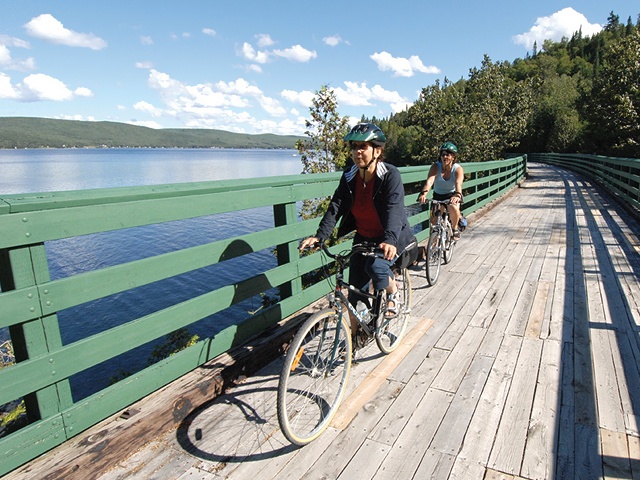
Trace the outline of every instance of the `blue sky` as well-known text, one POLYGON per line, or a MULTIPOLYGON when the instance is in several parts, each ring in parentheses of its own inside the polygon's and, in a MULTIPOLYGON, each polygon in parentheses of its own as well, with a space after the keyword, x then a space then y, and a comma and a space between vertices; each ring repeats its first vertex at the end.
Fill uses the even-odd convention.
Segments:
POLYGON ((246 133, 302 134, 312 95, 326 83, 337 93, 340 114, 359 119, 361 115, 386 117, 414 103, 421 89, 444 77, 454 80, 467 77, 471 68, 480 66, 485 53, 494 61, 524 58, 535 40, 540 46, 545 38, 558 40, 581 27, 584 34, 594 34, 604 26, 611 10, 625 23, 630 16, 635 24, 640 10, 637 0, 599 0, 579 1, 537 0, 532 2, 451 0, 447 2, 426 0, 302 2, 298 1, 134 0, 85 1, 0 0, 0 115, 122 122, 158 128, 213 128, 246 133))

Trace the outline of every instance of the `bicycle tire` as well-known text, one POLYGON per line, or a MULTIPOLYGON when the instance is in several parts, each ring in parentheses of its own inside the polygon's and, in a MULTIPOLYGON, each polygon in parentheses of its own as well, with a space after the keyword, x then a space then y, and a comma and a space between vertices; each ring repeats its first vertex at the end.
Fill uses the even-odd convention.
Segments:
POLYGON ((407 326, 412 304, 412 299, 411 278, 407 269, 405 268, 400 270, 396 277, 396 283, 398 287, 398 294, 401 304, 397 315, 390 318, 381 313, 376 320, 376 342, 380 351, 386 354, 390 353, 396 349, 404 335, 407 326))
POLYGON ((279 424, 282 432, 291 443, 300 446, 306 445, 319 437, 328 426, 340 405, 346 386, 351 367, 352 351, 350 331, 345 318, 340 319, 334 309, 325 309, 315 314, 306 321, 295 335, 285 357, 283 368, 280 374, 277 397, 277 411, 279 424))
POLYGON ((453 238, 453 232, 448 224, 447 228, 447 232, 446 239, 444 244, 443 253, 443 263, 448 264, 452 261, 454 249, 456 243, 453 238))
POLYGON ((436 229, 432 229, 429 238, 426 251, 426 277, 429 285, 431 286, 435 285, 438 279, 441 267, 442 258, 441 257, 440 232, 436 229))

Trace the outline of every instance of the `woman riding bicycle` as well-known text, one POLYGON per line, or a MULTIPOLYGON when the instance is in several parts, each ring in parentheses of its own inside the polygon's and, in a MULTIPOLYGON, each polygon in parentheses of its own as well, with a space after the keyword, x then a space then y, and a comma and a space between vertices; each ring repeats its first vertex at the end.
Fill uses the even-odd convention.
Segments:
MULTIPOLYGON (((343 139, 349 142, 354 165, 344 173, 315 235, 302 241, 300 250, 329 238, 337 221, 341 219, 337 236, 343 236, 356 229, 354 243, 373 242, 378 244, 384 258, 356 255, 351 259, 349 283, 363 290, 371 279, 375 289, 387 291, 387 308, 386 315, 392 316, 398 313, 399 299, 395 296, 397 288, 391 267, 413 238, 404 207, 404 189, 400 173, 395 166, 383 162, 382 158, 386 137, 379 127, 370 123, 359 123, 343 139)), ((358 299, 357 295, 350 295, 349 302, 355 305, 358 299)), ((357 322, 352 317, 351 321, 352 333, 356 331, 357 322)))
POLYGON ((439 148, 439 160, 431 166, 426 182, 417 200, 423 204, 427 202, 426 197, 429 190, 433 187, 434 191, 433 200, 445 200, 450 199, 450 203, 447 207, 452 226, 454 226, 453 237, 456 241, 460 239, 461 233, 458 227, 461 216, 460 208, 463 198, 462 191, 462 187, 464 176, 463 168, 456 161, 458 149, 452 142, 446 142, 439 148))

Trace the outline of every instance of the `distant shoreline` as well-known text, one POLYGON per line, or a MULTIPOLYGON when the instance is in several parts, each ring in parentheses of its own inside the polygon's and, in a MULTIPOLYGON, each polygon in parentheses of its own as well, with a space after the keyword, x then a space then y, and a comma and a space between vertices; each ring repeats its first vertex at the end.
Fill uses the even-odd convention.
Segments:
POLYGON ((245 134, 212 129, 156 129, 115 122, 98 122, 22 117, 0 117, 0 149, 8 150, 12 149, 81 148, 141 148, 208 149, 233 148, 242 149, 294 149, 297 142, 306 138, 302 136, 268 134, 245 134))

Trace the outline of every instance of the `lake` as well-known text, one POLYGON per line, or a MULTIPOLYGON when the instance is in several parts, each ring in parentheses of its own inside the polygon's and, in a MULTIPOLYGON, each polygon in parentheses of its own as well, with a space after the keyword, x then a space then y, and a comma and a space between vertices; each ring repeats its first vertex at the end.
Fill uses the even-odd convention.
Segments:
MULTIPOLYGON (((31 150, 0 150, 0 194, 10 194, 193 182, 299 174, 303 168, 296 150, 183 149, 35 149, 31 150)), ((264 229, 273 226, 271 207, 243 211, 242 215, 233 213, 134 228, 49 242, 45 245, 52 280, 138 259, 264 229)), ((63 344, 67 344, 154 312, 228 284, 250 277, 277 265, 271 248, 215 265, 81 305, 58 313, 63 344)), ((151 343, 71 377, 74 400, 81 399, 106 387, 113 377, 124 372, 133 373, 145 367, 150 354, 157 342, 151 343)), ((247 313, 261 308, 261 297, 256 297, 203 320, 189 328, 189 332, 205 338, 246 317, 247 313)), ((0 332, 0 342, 8 338, 7 330, 0 332)), ((264 292, 276 296, 276 291, 264 292)))

